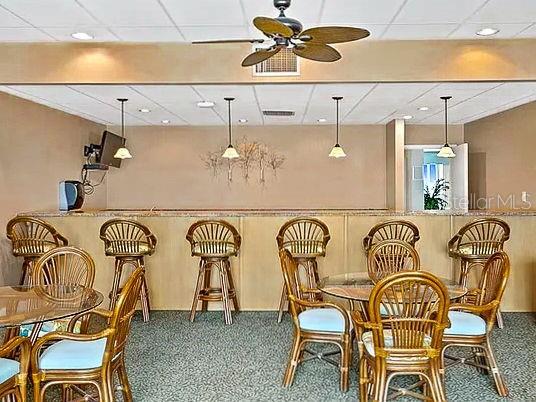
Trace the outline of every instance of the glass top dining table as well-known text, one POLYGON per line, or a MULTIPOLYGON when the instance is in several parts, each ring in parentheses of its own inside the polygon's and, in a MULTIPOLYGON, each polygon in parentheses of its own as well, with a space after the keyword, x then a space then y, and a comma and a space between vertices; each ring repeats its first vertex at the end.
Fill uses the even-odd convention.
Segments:
POLYGON ((27 324, 36 324, 70 317, 90 310, 100 305, 103 300, 103 295, 95 290, 76 285, 65 286, 61 285, 48 285, 44 286, 10 286, 0 287, 0 328, 15 327, 27 324))
MULTIPOLYGON (((325 277, 318 282, 318 289, 324 293, 333 296, 346 299, 351 301, 368 302, 373 288, 375 284, 369 277, 367 272, 353 272, 325 277)), ((467 288, 458 284, 458 282, 454 280, 443 278, 439 278, 447 288, 451 300, 457 299, 463 296, 467 293, 467 288)))

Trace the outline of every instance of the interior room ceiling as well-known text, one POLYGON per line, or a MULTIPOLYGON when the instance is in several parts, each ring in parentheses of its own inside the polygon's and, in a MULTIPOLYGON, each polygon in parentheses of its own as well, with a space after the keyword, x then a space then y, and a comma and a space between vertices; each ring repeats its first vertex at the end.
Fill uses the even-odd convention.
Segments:
MULTIPOLYGON (((186 42, 198 40, 259 37, 259 33, 250 22, 257 15, 273 17, 277 15, 271 0, 52 0, 0 0, 0 41, 75 41, 70 35, 75 32, 85 32, 93 36, 95 41, 166 42, 186 42)), ((286 15, 300 20, 308 27, 315 25, 345 25, 366 28, 371 32, 371 39, 444 39, 479 38, 474 33, 485 26, 501 30, 492 38, 513 38, 536 37, 536 1, 532 0, 294 0, 286 15)))
POLYGON ((120 123, 120 105, 116 98, 128 98, 125 108, 127 125, 224 125, 227 121, 227 107, 223 97, 230 96, 237 98, 233 103, 233 119, 236 124, 243 118, 248 121, 241 124, 255 125, 333 124, 335 120, 335 106, 332 96, 344 96, 341 105, 341 119, 343 124, 385 124, 393 119, 411 116, 407 124, 441 124, 444 120, 443 102, 439 97, 449 95, 453 97, 449 104, 449 121, 453 124, 462 124, 536 100, 536 82, 494 83, 390 83, 368 84, 315 84, 209 85, 188 86, 184 85, 30 85, 0 86, 1 91, 104 124, 115 125, 120 123), (263 110, 292 111, 296 114, 290 117, 263 116, 263 110), (204 100, 215 102, 214 108, 199 108, 196 103, 204 100))

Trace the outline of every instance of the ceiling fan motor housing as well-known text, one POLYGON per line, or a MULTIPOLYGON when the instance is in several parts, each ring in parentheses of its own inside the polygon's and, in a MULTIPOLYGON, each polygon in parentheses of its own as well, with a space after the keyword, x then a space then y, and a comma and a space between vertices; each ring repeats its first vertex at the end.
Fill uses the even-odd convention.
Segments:
POLYGON ((291 0, 274 0, 273 3, 274 3, 274 7, 280 10, 286 10, 291 4, 291 0))

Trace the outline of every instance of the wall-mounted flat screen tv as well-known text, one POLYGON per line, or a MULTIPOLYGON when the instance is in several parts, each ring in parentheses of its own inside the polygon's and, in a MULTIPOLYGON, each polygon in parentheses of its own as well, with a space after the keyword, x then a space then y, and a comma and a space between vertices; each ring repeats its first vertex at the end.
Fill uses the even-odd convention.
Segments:
POLYGON ((124 146, 126 141, 122 137, 108 131, 104 131, 102 136, 101 145, 100 156, 97 162, 106 165, 115 167, 120 169, 121 163, 121 159, 113 158, 118 149, 124 146))

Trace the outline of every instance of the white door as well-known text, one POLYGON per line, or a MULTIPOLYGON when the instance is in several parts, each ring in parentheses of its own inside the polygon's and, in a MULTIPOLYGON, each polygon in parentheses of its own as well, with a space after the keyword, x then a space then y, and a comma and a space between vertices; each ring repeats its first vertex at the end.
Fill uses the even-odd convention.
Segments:
POLYGON ((451 199, 450 208, 456 210, 462 210, 467 211, 469 202, 468 177, 468 144, 465 143, 460 145, 452 147, 456 157, 450 160, 450 167, 451 199))

